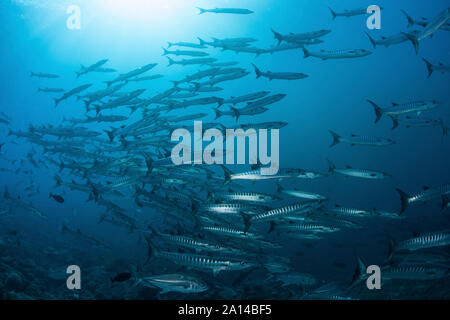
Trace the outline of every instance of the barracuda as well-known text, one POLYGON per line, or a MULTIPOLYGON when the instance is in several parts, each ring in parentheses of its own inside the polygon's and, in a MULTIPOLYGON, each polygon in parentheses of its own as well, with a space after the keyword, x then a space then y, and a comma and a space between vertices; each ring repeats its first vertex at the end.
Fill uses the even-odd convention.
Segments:
POLYGON ((148 238, 146 238, 149 245, 148 259, 146 263, 151 259, 156 256, 169 260, 176 264, 202 271, 212 271, 214 276, 216 276, 222 271, 227 271, 244 270, 255 265, 244 260, 239 260, 224 258, 217 258, 206 256, 191 254, 177 253, 165 251, 157 251, 152 245, 152 244, 148 238))
POLYGON ((179 246, 195 250, 197 252, 205 251, 227 253, 241 254, 244 253, 237 249, 224 247, 220 245, 200 240, 185 236, 177 235, 163 234, 157 231, 154 228, 150 227, 149 228, 154 236, 159 238, 164 241, 179 246))
POLYGON ((352 146, 358 145, 369 146, 386 146, 391 145, 396 143, 391 139, 379 137, 374 137, 360 136, 353 134, 347 138, 341 136, 333 131, 329 130, 330 133, 333 137, 333 141, 330 148, 334 146, 339 143, 344 143, 349 144, 352 146))
POLYGON ((439 103, 435 100, 427 101, 417 101, 400 104, 394 102, 392 107, 388 107, 382 108, 380 107, 371 100, 367 100, 374 108, 376 116, 375 123, 379 121, 383 115, 394 116, 410 113, 417 113, 419 116, 422 112, 432 110, 438 107, 439 103))
MULTIPOLYGON (((282 207, 251 216, 247 214, 240 212, 244 220, 245 227, 245 231, 249 230, 251 224, 255 222, 268 221, 272 221, 280 219, 287 216, 294 216, 305 215, 317 209, 321 206, 321 202, 310 202, 306 203, 299 203, 282 207)), ((270 232, 273 228, 273 224, 272 226, 270 232)))
POLYGON ((389 174, 382 172, 365 169, 355 169, 349 166, 345 168, 336 168, 333 163, 329 160, 328 159, 329 165, 329 174, 332 174, 337 173, 342 175, 347 176, 366 179, 383 179, 391 177, 389 174))
POLYGON ((424 191, 413 195, 409 197, 405 192, 398 188, 396 189, 400 196, 401 204, 400 214, 404 212, 411 203, 418 202, 425 202, 431 200, 435 198, 443 197, 450 194, 450 184, 443 185, 431 188, 427 187, 424 187, 424 191))
POLYGON ((443 231, 424 234, 407 240, 402 241, 396 244, 394 242, 392 239, 389 242, 389 248, 390 256, 397 251, 414 251, 422 249, 430 248, 439 247, 450 245, 450 230, 443 231))

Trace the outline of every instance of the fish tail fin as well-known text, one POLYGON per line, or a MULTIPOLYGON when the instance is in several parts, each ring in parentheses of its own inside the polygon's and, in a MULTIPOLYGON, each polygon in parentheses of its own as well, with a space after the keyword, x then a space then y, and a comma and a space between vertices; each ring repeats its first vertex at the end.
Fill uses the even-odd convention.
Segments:
POLYGON ((277 32, 273 29, 271 29, 272 33, 274 34, 274 38, 278 40, 278 45, 280 45, 283 39, 281 34, 277 32))
POLYGON ((406 39, 410 40, 414 47, 417 56, 419 49, 419 42, 416 36, 412 34, 405 32, 401 32, 408 38, 406 39))
POLYGON ((229 169, 223 165, 221 165, 222 168, 224 172, 224 183, 225 185, 230 183, 231 181, 231 177, 232 173, 230 169, 229 169))
POLYGON ((383 111, 379 106, 372 101, 370 100, 366 100, 373 106, 376 116, 375 123, 376 123, 381 119, 383 112, 383 111))
POLYGON ((335 19, 337 16, 334 10, 329 7, 327 8, 329 9, 331 14, 332 14, 333 19, 335 19))
POLYGON ((143 154, 145 161, 147 170, 146 175, 149 175, 153 170, 153 161, 149 154, 145 152, 141 153, 143 154))
POLYGON ((58 98, 53 98, 53 99, 55 103, 55 107, 57 107, 60 101, 58 98))
POLYGON ((276 228, 277 227, 277 223, 275 221, 272 221, 271 220, 270 225, 269 229, 267 233, 269 234, 273 232, 276 228))
POLYGON ((243 219, 244 225, 244 232, 247 233, 251 226, 251 215, 248 214, 243 212, 240 212, 241 215, 243 219))
POLYGON ((206 43, 204 40, 199 37, 196 38, 199 40, 199 44, 201 45, 205 45, 206 43))
POLYGON ((376 43, 374 39, 372 38, 368 32, 365 32, 369 39, 372 44, 373 48, 376 49, 376 43))
POLYGON ((335 166, 333 162, 330 161, 332 160, 327 159, 328 165, 329 166, 328 173, 333 174, 335 170, 335 166))
POLYGON ((166 48, 162 48, 164 52, 163 55, 164 56, 168 54, 169 54, 169 52, 166 48))
POLYGON ((109 139, 109 142, 112 143, 114 139, 114 132, 113 130, 109 130, 109 131, 105 129, 103 131, 106 133, 109 139))
POLYGON ((225 115, 217 108, 213 108, 215 112, 215 120, 216 120, 222 116, 225 115))
POLYGON ((170 61, 169 62, 168 66, 170 66, 174 64, 176 62, 174 60, 169 57, 166 58, 170 61))
POLYGON ((434 70, 434 66, 427 60, 424 58, 422 58, 423 60, 426 64, 428 72, 428 74, 427 78, 429 78, 432 74, 434 70))
POLYGON ((406 11, 402 10, 401 10, 406 17, 407 18, 408 24, 407 26, 408 28, 413 26, 414 25, 414 21, 410 15, 409 17, 409 15, 406 11))
POLYGON ((310 55, 309 51, 304 47, 302 47, 303 52, 304 54, 304 58, 308 58, 310 55))
POLYGON ((168 48, 172 48, 171 47, 173 44, 170 42, 168 42, 168 48))
POLYGON ((256 66, 256 65, 252 63, 252 65, 254 68, 256 75, 256 77, 257 79, 261 77, 262 73, 261 72, 256 66))
POLYGON ((284 189, 280 183, 279 181, 276 182, 277 188, 277 193, 282 193, 284 189))
POLYGON ((388 117, 390 117, 393 123, 393 125, 391 129, 393 130, 397 128, 399 124, 398 119, 397 117, 389 115, 391 116, 388 117))
POLYGON ((233 111, 234 115, 235 119, 236 117, 236 120, 237 122, 240 116, 240 113, 238 109, 231 107, 229 108, 233 111))
POLYGON ((410 202, 409 199, 408 195, 405 192, 398 188, 396 188, 396 190, 399 194, 401 202, 401 208, 399 214, 402 214, 407 208, 410 202))
POLYGON ((355 256, 356 262, 356 266, 355 271, 353 275, 353 277, 349 286, 349 288, 353 287, 356 284, 363 278, 366 273, 367 268, 365 264, 362 260, 358 255, 355 256))
POLYGON ((198 15, 199 13, 199 15, 204 13, 207 11, 205 9, 198 7, 197 8, 199 11, 198 15))
POLYGON ((329 130, 329 132, 332 136, 333 137, 333 141, 331 145, 328 147, 330 148, 334 146, 340 142, 340 136, 338 134, 331 130, 329 130))
POLYGON ((35 73, 34 72, 30 72, 30 77, 36 76, 35 75, 35 73))

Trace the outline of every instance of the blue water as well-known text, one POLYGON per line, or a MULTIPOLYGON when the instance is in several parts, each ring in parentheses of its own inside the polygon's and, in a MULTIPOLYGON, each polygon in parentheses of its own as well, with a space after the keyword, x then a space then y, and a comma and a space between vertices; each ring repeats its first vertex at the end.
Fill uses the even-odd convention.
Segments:
MULTIPOLYGON (((198 42, 197 36, 208 41, 212 38, 252 37, 259 40, 251 46, 266 48, 276 44, 271 28, 283 34, 325 29, 333 30, 320 45, 310 47, 310 51, 365 48, 374 54, 362 58, 323 61, 312 57, 304 59, 301 49, 258 56, 209 48, 204 50, 220 61, 237 61, 252 74, 243 79, 218 84, 225 90, 201 95, 228 98, 262 90, 287 94, 285 99, 269 107, 269 112, 253 117, 244 117, 239 123, 282 121, 290 123, 280 132, 280 167, 299 168, 322 172, 328 172, 327 157, 339 167, 349 166, 388 172, 393 178, 377 181, 336 176, 315 180, 287 180, 283 185, 326 195, 333 204, 357 208, 399 211, 400 203, 395 187, 411 194, 421 191, 424 186, 436 186, 450 182, 450 137, 443 137, 440 127, 391 129, 392 123, 386 115, 376 125, 374 111, 367 99, 373 100, 381 106, 419 100, 438 100, 440 107, 421 115, 427 118, 441 119, 450 126, 449 99, 449 75, 436 72, 429 78, 422 58, 449 65, 450 44, 448 31, 438 30, 432 38, 421 41, 418 56, 410 42, 373 49, 365 33, 369 32, 375 39, 420 27, 406 29, 407 21, 400 8, 416 18, 433 17, 448 6, 448 1, 376 1, 382 8, 381 30, 367 30, 365 16, 331 18, 328 5, 337 11, 365 7, 373 3, 354 0, 340 1, 257 0, 225 1, 86 1, 5 0, 0 6, 1 35, 0 76, 0 109, 12 119, 9 125, 0 125, 2 148, 1 168, 15 170, 19 173, 1 172, 1 188, 7 187, 10 194, 32 204, 49 217, 45 220, 19 209, 11 209, 16 214, 1 218, 0 230, 4 245, 10 248, 4 262, 20 272, 25 279, 39 289, 21 292, 26 297, 41 299, 72 298, 73 294, 65 288, 65 282, 46 291, 45 275, 33 275, 33 269, 57 268, 76 263, 85 268, 96 267, 122 258, 130 264, 138 265, 146 259, 147 248, 142 236, 105 224, 96 224, 103 209, 93 202, 86 202, 87 194, 63 188, 55 189, 53 175, 60 170, 51 164, 35 168, 25 157, 31 149, 36 150, 35 160, 43 154, 43 149, 23 139, 8 135, 8 129, 27 131, 29 126, 61 125, 63 118, 84 118, 84 104, 72 97, 55 108, 52 98, 61 94, 37 93, 38 87, 56 87, 68 90, 86 83, 94 83, 89 92, 104 88, 103 81, 114 78, 117 74, 90 73, 76 80, 75 73, 81 64, 87 66, 105 58, 110 59, 106 65, 124 73, 149 63, 159 63, 149 74, 164 74, 163 78, 146 82, 127 84, 125 92, 146 88, 145 97, 151 97, 172 87, 170 80, 177 80, 202 68, 198 66, 167 66, 168 62, 161 54, 168 41, 198 42), (330 129, 346 136, 352 134, 392 138, 397 144, 385 147, 362 147, 340 144, 331 148, 330 129), (76 243, 57 229, 62 223, 108 243, 112 250, 103 253, 76 243), (306 73, 309 78, 293 81, 255 79, 252 62, 264 71, 306 73), (249 15, 232 15, 198 14, 196 7, 231 7, 248 8, 256 12, 249 15), (68 30, 66 7, 74 4, 81 7, 81 30, 68 30), (30 77, 30 71, 59 74, 61 78, 55 80, 30 77), (24 189, 32 180, 41 193, 28 198, 24 189), (65 258, 39 255, 47 247, 58 249, 65 258), (8 233, 17 229, 22 244, 15 246, 8 233), (63 195, 65 202, 60 204, 48 197, 49 192, 63 195), (72 246, 83 252, 71 253, 72 246)), ((294 271, 311 273, 321 281, 349 282, 353 273, 355 253, 361 256, 370 264, 381 264, 386 256, 388 235, 397 240, 410 238, 414 234, 449 229, 448 211, 441 214, 439 198, 426 203, 414 204, 407 211, 403 220, 370 220, 363 230, 338 233, 309 247, 303 247, 300 240, 280 240, 284 245, 278 254, 290 257, 294 271), (343 269, 333 267, 333 261, 346 263, 343 269), (294 255, 300 246, 303 256, 294 255)), ((136 208, 130 191, 125 191, 127 197, 116 200, 131 216, 162 227, 165 223, 156 210, 136 208)), ((81 298, 125 297, 125 285, 119 284, 112 295, 102 288, 100 296, 94 286, 88 287, 89 293, 80 292, 81 298)), ((211 106, 199 106, 170 113, 178 115, 208 112, 205 122, 215 120, 211 106)), ((277 190, 274 182, 243 183, 248 190, 273 193, 277 190)), ((101 114, 130 115, 127 108, 119 107, 101 114)), ((64 181, 84 181, 65 170, 60 174, 64 181)), ((248 282, 264 286, 267 276, 257 274, 248 282)), ((429 290, 437 298, 450 296, 432 284, 429 290)), ((272 294, 269 288, 259 298, 287 298, 283 293, 272 294)), ((101 132, 110 125, 90 124, 89 129, 101 132)), ((136 112, 124 124, 131 124, 141 118, 141 112, 136 112)), ((226 117, 219 120, 226 126, 235 126, 233 118, 226 117)), ((155 274, 162 271, 148 266, 144 273, 155 274)), ((231 171, 238 172, 249 169, 241 166, 230 166, 231 171)), ((414 297, 425 298, 425 291, 416 289, 414 297)), ((168 264, 164 273, 180 271, 168 264)), ((95 280, 110 286, 108 277, 95 280)), ((238 298, 253 297, 238 290, 238 298)), ((121 270, 113 268, 108 270, 110 277, 121 270)), ((369 293, 365 292, 352 298, 366 298, 369 293)), ((389 298, 382 293, 376 298, 389 298)), ((210 295, 203 298, 227 297, 210 295)), ((140 298, 139 292, 131 298, 140 298)), ((184 294, 172 298, 185 298, 184 294)))

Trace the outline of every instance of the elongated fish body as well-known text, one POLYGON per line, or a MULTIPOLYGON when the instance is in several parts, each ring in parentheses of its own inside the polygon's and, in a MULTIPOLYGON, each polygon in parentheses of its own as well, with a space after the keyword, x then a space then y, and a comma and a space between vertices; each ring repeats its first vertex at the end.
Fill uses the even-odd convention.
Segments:
POLYGON ((60 77, 60 76, 55 74, 41 73, 37 73, 31 72, 31 77, 46 78, 51 79, 55 79, 60 77))
POLYGON ((436 232, 424 234, 407 240, 402 241, 394 245, 393 250, 396 251, 414 251, 422 249, 430 248, 439 247, 450 245, 450 233, 449 229, 444 231, 436 232))
POLYGON ((328 171, 330 173, 337 173, 341 174, 345 176, 366 179, 374 179, 376 180, 381 179, 385 179, 390 177, 390 175, 386 173, 380 171, 376 171, 367 169, 355 169, 349 166, 345 168, 336 168, 333 163, 329 160, 328 161, 329 168, 328 171))
POLYGON ((233 8, 221 8, 209 9, 197 8, 200 10, 199 14, 207 13, 226 14, 250 14, 254 12, 252 11, 247 9, 233 8))
POLYGON ((383 279, 396 280, 394 279, 413 280, 428 280, 439 279, 444 278, 449 276, 449 269, 450 268, 436 265, 424 264, 401 264, 397 266, 388 266, 381 269, 381 273, 383 274, 383 279))
POLYGON ((176 64, 183 65, 181 66, 200 64, 198 65, 203 65, 211 63, 217 61, 217 59, 215 58, 201 58, 187 59, 183 59, 179 61, 176 61, 172 59, 169 57, 167 57, 169 61, 169 66, 176 64))
POLYGON ((342 207, 337 205, 334 207, 329 208, 331 207, 322 208, 321 210, 324 212, 337 215, 339 216, 348 217, 366 217, 371 216, 373 215, 371 211, 361 209, 342 207))
POLYGON ((63 94, 63 96, 57 99, 56 98, 54 99, 55 103, 55 107, 62 101, 67 99, 87 89, 93 85, 91 84, 86 84, 77 87, 63 94))
POLYGON ((154 253, 159 257, 167 259, 171 261, 176 264, 190 268, 197 269, 203 271, 212 271, 215 276, 222 271, 237 270, 242 270, 248 268, 252 266, 252 264, 246 261, 233 261, 232 259, 220 258, 216 258, 207 256, 192 254, 179 253, 163 251, 158 251, 154 253))
POLYGON ((328 50, 322 50, 315 52, 309 51, 308 49, 304 48, 303 47, 304 57, 306 58, 310 56, 316 57, 321 59, 323 60, 332 59, 336 59, 355 58, 364 57, 369 55, 373 53, 369 51, 364 49, 337 50, 332 51, 328 50))
POLYGON ((334 19, 337 17, 347 17, 347 18, 360 15, 366 15, 367 13, 367 8, 361 8, 350 10, 346 9, 342 12, 336 12, 329 7, 329 9, 332 15, 333 19, 334 19))
POLYGON ((131 79, 127 80, 130 82, 137 82, 148 81, 158 79, 163 77, 164 76, 160 74, 156 74, 154 75, 143 77, 138 77, 131 79))
POLYGON ((339 143, 344 143, 349 144, 352 146, 358 145, 363 146, 375 146, 379 147, 384 146, 388 146, 396 143, 391 139, 380 137, 364 136, 360 136, 353 134, 349 137, 343 137, 331 130, 328 130, 333 137, 333 141, 329 148, 334 146, 339 143))
MULTIPOLYGON (((366 31, 366 34, 368 37, 373 47, 376 48, 377 45, 381 46, 385 46, 387 48, 390 46, 398 44, 405 42, 409 40, 407 36, 405 34, 401 33, 393 35, 388 37, 382 36, 381 39, 377 40, 373 39, 366 31)), ((412 34, 418 34, 419 31, 413 31, 412 34)))
POLYGON ((280 230, 284 232, 301 232, 322 233, 330 233, 340 231, 340 228, 332 226, 323 225, 314 223, 301 223, 297 224, 290 224, 281 226, 277 226, 277 230, 280 231, 280 230))
POLYGON ((435 100, 427 101, 418 101, 401 104, 395 103, 394 102, 392 107, 388 107, 382 108, 370 100, 366 100, 374 107, 374 109, 376 116, 375 123, 377 123, 381 118, 384 115, 396 116, 409 113, 417 113, 419 116, 422 112, 432 110, 438 107, 439 103, 435 100))
POLYGON ((319 194, 297 190, 282 190, 281 192, 294 197, 306 199, 311 200, 325 200, 328 199, 324 196, 319 194))
POLYGON ((308 203, 299 203, 278 208, 267 211, 263 213, 257 214, 249 217, 249 223, 257 222, 262 221, 271 221, 279 219, 286 216, 292 216, 305 215, 319 208, 322 205, 318 202, 312 202, 308 203))
POLYGON ((447 72, 450 72, 450 65, 445 65, 441 63, 439 63, 436 65, 431 64, 429 61, 424 58, 423 59, 423 60, 426 64, 428 72, 428 78, 431 76, 434 71, 437 71, 442 73, 443 74, 447 72))
POLYGON ((192 48, 201 49, 207 48, 205 45, 193 43, 187 42, 175 42, 177 43, 168 42, 168 48, 169 48, 173 46, 186 47, 192 48))
POLYGON ((214 198, 227 200, 232 201, 238 201, 256 203, 265 203, 276 200, 277 199, 273 196, 267 194, 248 192, 231 192, 227 193, 224 193, 214 194, 214 198))
POLYGON ((419 42, 429 36, 431 37, 435 32, 445 25, 450 18, 450 6, 444 10, 438 15, 430 21, 426 23, 425 28, 417 34, 408 33, 404 33, 412 43, 414 47, 416 54, 418 54, 419 48, 419 42))
POLYGON ((275 103, 280 101, 286 97, 286 94, 274 94, 276 95, 267 96, 261 99, 251 102, 249 102, 247 106, 251 108, 258 107, 264 107, 275 103))
POLYGON ((402 203, 405 202, 407 206, 408 205, 415 202, 424 202, 436 198, 450 194, 450 184, 444 184, 446 185, 441 185, 436 187, 430 188, 425 188, 425 190, 421 192, 411 196, 408 196, 403 192, 399 189, 396 190, 401 194, 402 202, 402 203))
POLYGON ((66 91, 65 90, 61 88, 38 88, 38 92, 54 93, 58 93, 66 91))
POLYGON ((207 204, 200 208, 202 210, 213 213, 232 214, 237 214, 241 212, 246 212, 254 210, 250 207, 244 204, 234 203, 222 203, 224 204, 218 203, 220 204, 207 204))
POLYGON ((259 91, 261 92, 257 92, 241 96, 236 97, 232 97, 224 100, 224 103, 229 103, 235 105, 239 103, 245 102, 249 101, 263 98, 269 94, 271 92, 267 91, 259 91))
POLYGON ((371 179, 376 180, 389 178, 391 176, 388 174, 383 172, 366 169, 357 169, 349 167, 345 168, 334 168, 332 172, 340 174, 346 176, 365 179, 371 179))
POLYGON ((76 71, 77 78, 81 76, 82 75, 87 74, 94 71, 102 66, 108 62, 108 59, 103 59, 92 65, 88 67, 83 67, 85 66, 81 65, 81 70, 77 72, 76 71))
POLYGON ((202 57, 210 55, 206 52, 196 51, 180 50, 170 51, 166 49, 163 48, 164 52, 163 55, 169 55, 169 54, 177 56, 187 56, 202 57))
MULTIPOLYGON (((417 20, 412 18, 406 11, 402 10, 401 10, 406 17, 408 21, 408 25, 407 26, 408 28, 413 26, 416 25, 423 27, 426 27, 429 22, 430 21, 426 18, 424 18, 417 20)), ((450 23, 448 22, 443 25, 442 25, 440 29, 443 30, 449 31, 450 29, 450 23)))
POLYGON ((261 169, 254 170, 240 173, 233 173, 227 168, 223 166, 221 167, 223 168, 225 175, 225 184, 232 182, 230 181, 239 180, 249 180, 253 181, 262 180, 268 180, 275 179, 288 178, 292 176, 287 174, 266 175, 262 175, 261 173, 261 169))
POLYGON ((154 68, 157 64, 158 63, 152 63, 136 69, 124 74, 119 75, 118 77, 110 81, 105 81, 105 82, 108 86, 108 87, 115 83, 116 82, 120 82, 128 80, 130 78, 135 77, 148 71, 154 68))
POLYGON ((403 119, 399 119, 395 117, 392 117, 393 125, 392 129, 395 129, 399 124, 405 126, 406 128, 417 127, 432 127, 441 126, 444 137, 448 132, 448 128, 444 123, 442 119, 436 119, 416 118, 412 118, 407 116, 403 119))
POLYGON ((283 41, 296 43, 297 42, 301 42, 303 41, 316 39, 324 36, 330 33, 332 31, 330 30, 324 30, 326 29, 321 30, 303 33, 300 33, 296 34, 292 33, 285 35, 283 35, 277 32, 272 29, 271 31, 273 32, 275 39, 277 39, 279 45, 283 41))
POLYGON ((234 238, 249 239, 256 240, 262 238, 262 236, 252 233, 246 232, 243 230, 236 229, 232 228, 216 226, 206 226, 201 228, 202 231, 204 231, 216 234, 223 236, 234 238))
POLYGON ((164 294, 170 292, 175 292, 187 294, 196 293, 201 293, 207 291, 209 288, 207 284, 201 280, 196 278, 180 274, 167 274, 163 275, 158 275, 149 277, 145 277, 138 280, 137 284, 146 286, 157 287, 162 290, 159 294, 164 294))
POLYGON ((265 72, 260 71, 254 64, 252 64, 255 70, 256 76, 256 78, 263 77, 267 78, 270 80, 276 79, 285 80, 294 80, 303 79, 309 76, 307 75, 302 73, 284 72, 273 72, 269 71, 265 72))
POLYGON ((225 67, 234 66, 239 64, 239 62, 235 61, 230 61, 226 62, 217 62, 209 64, 207 64, 211 67, 225 67))
POLYGON ((235 252, 240 251, 236 249, 227 248, 220 246, 220 245, 200 240, 185 236, 165 234, 161 234, 154 231, 152 231, 161 239, 166 242, 179 246, 195 250, 197 252, 201 251, 220 252, 228 253, 235 252))
POLYGON ((429 22, 427 24, 423 30, 416 37, 417 41, 420 41, 424 39, 429 36, 431 36, 439 29, 444 25, 445 25, 450 18, 450 7, 449 7, 444 10, 437 16, 429 22))

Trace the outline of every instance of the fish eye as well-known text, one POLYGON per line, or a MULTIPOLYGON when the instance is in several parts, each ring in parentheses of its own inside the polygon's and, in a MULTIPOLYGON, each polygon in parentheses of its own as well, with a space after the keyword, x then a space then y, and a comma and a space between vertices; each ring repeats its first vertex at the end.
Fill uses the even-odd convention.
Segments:
POLYGON ((245 265, 248 263, 245 261, 241 261, 240 263, 241 265, 245 265))

